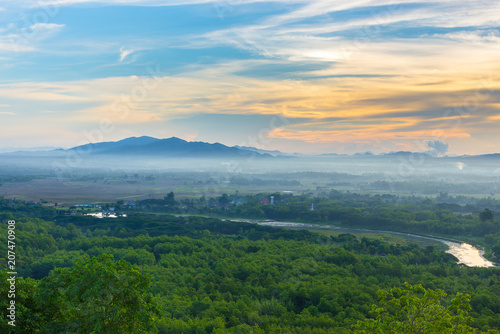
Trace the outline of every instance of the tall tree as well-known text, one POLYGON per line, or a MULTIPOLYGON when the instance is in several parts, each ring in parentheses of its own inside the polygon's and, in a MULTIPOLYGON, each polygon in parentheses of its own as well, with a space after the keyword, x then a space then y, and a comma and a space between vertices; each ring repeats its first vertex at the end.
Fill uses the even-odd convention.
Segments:
POLYGON ((157 333, 153 318, 159 313, 148 291, 150 284, 149 279, 125 261, 114 262, 111 255, 104 254, 97 257, 87 257, 77 262, 72 268, 57 268, 47 277, 40 281, 36 298, 41 308, 45 324, 41 331, 45 333, 57 333, 61 332, 80 333, 157 333))
POLYGON ((470 295, 457 293, 448 306, 443 305, 443 300, 446 295, 442 290, 425 289, 420 284, 415 286, 405 283, 406 288, 394 288, 389 291, 383 289, 379 293, 379 305, 373 305, 371 313, 376 315, 376 319, 365 319, 354 327, 362 333, 368 333, 387 334, 391 333, 398 334, 405 333, 412 334, 423 333, 462 334, 479 333, 479 331, 467 325, 472 319, 467 315, 471 308, 469 304, 470 295))
POLYGON ((37 307, 35 303, 34 296, 36 288, 36 281, 30 278, 16 277, 15 281, 12 280, 12 275, 7 274, 7 271, 2 270, 0 273, 0 308, 2 311, 2 320, 0 323, 0 333, 36 333, 40 326, 41 320, 37 313, 37 307), (10 284, 16 284, 13 286, 10 284))
POLYGON ((172 190, 171 192, 167 194, 168 195, 164 197, 164 201, 165 200, 167 205, 172 206, 176 205, 175 196, 174 192, 172 190))
POLYGON ((494 219, 494 215, 492 211, 490 209, 486 208, 483 212, 480 213, 480 219, 484 222, 488 221, 492 221, 494 219))

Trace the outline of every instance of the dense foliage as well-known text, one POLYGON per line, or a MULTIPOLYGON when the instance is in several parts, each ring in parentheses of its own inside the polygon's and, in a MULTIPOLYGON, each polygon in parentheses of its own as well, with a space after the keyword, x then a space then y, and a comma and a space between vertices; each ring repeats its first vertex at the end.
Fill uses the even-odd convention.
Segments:
MULTIPOLYGON (((482 331, 500 328, 500 288, 498 284, 500 272, 499 268, 469 268, 457 265, 453 256, 429 247, 424 249, 411 245, 394 245, 375 239, 361 238, 347 234, 331 237, 320 236, 306 231, 296 231, 197 217, 178 217, 166 215, 133 216, 115 219, 55 215, 52 222, 35 218, 39 212, 19 203, 14 207, 5 207, 0 219, 4 222, 9 219, 17 219, 16 245, 18 273, 25 278, 18 279, 19 298, 18 331, 31 333, 42 332, 51 326, 60 326, 62 332, 77 332, 76 327, 99 333, 109 326, 108 315, 122 324, 121 312, 144 319, 144 330, 157 327, 159 333, 335 333, 351 333, 358 322, 377 318, 377 314, 370 313, 373 304, 377 304, 379 289, 404 288, 404 283, 421 284, 427 289, 441 289, 452 297, 458 293, 470 295, 472 326, 482 331), (110 279, 101 276, 100 286, 85 279, 101 267, 118 272, 126 270, 133 273, 130 278, 110 279), (111 253, 115 260, 127 261, 115 263, 105 256, 96 261, 87 257, 111 253), (135 305, 142 305, 139 313, 128 307, 127 300, 134 300, 135 305), (106 304, 114 295, 124 299, 116 305, 106 304), (104 308, 104 313, 91 311, 104 308), (155 304, 160 310, 155 316, 155 304), (130 293, 125 293, 126 286, 130 287, 130 293), (148 290, 147 279, 152 282, 148 290)), ((451 297, 442 296, 440 303, 445 309, 454 303, 451 297)), ((107 332, 127 332, 124 326, 107 332)), ((2 223, 0 233, 6 236, 6 226, 2 223)), ((0 266, 5 269, 5 257, 1 257, 0 266)), ((2 291, 0 302, 4 305, 6 296, 2 291)), ((6 253, 5 243, 1 243, 0 252, 6 253)))
POLYGON ((255 219, 270 219, 280 221, 298 221, 310 223, 340 225, 346 227, 355 227, 445 236, 471 240, 480 243, 496 254, 500 254, 500 221, 495 219, 495 214, 500 211, 500 201, 490 198, 474 198, 462 196, 454 197, 444 193, 433 199, 417 197, 400 197, 393 195, 372 195, 332 191, 322 196, 313 196, 309 194, 297 195, 276 193, 245 196, 223 194, 215 198, 208 198, 203 197, 198 200, 182 200, 176 205, 166 204, 164 200, 146 200, 138 203, 137 207, 128 211, 142 211, 203 214, 255 219))
POLYGON ((458 293, 447 306, 442 304, 443 298, 447 296, 443 290, 424 289, 420 284, 413 286, 405 282, 405 288, 394 288, 389 291, 383 290, 379 291, 379 305, 373 305, 371 313, 376 314, 376 319, 366 319, 360 322, 354 327, 364 334, 377 334, 424 333, 457 334, 469 334, 478 333, 478 330, 468 325, 471 319, 468 315, 470 308, 469 302, 470 296, 466 294, 458 293))

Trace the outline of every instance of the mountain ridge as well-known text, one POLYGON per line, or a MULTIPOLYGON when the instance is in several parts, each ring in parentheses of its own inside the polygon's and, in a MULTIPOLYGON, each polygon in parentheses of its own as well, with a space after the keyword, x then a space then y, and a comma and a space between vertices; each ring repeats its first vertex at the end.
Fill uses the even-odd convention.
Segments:
POLYGON ((82 155, 97 156, 109 155, 114 156, 121 155, 142 156, 175 157, 229 158, 234 157, 283 158, 298 157, 303 156, 316 157, 403 157, 416 156, 432 158, 447 159, 500 159, 500 153, 494 153, 474 155, 445 155, 439 157, 428 152, 394 151, 375 154, 371 152, 348 154, 331 153, 311 154, 292 154, 275 150, 267 150, 244 146, 228 146, 217 142, 211 143, 200 141, 194 141, 190 142, 177 137, 173 137, 161 139, 148 136, 130 137, 120 140, 85 144, 66 149, 60 148, 53 148, 49 150, 45 146, 36 151, 36 148, 26 148, 16 151, 0 152, 0 155, 41 156, 59 155, 69 152, 76 152, 82 155))
POLYGON ((140 137, 130 137, 119 141, 111 142, 91 143, 71 148, 64 151, 69 151, 84 152, 89 155, 123 155, 146 156, 179 157, 190 157, 219 158, 238 157, 243 158, 251 156, 261 158, 266 158, 273 157, 269 154, 256 152, 227 146, 220 143, 210 143, 198 141, 189 142, 185 140, 175 137, 160 139, 147 136, 140 137))

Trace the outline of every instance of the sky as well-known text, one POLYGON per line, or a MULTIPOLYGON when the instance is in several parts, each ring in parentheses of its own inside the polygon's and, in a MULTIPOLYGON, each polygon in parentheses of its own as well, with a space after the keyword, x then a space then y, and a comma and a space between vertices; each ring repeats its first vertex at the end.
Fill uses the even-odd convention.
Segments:
POLYGON ((409 1, 371 0, 220 0, 5 0, 0 3, 0 149, 44 146, 71 147, 90 142, 113 141, 133 136, 176 137, 191 141, 219 142, 228 145, 254 146, 262 149, 309 153, 344 153, 436 150, 436 143, 445 148, 440 154, 479 154, 500 152, 500 1, 458 0, 409 1))

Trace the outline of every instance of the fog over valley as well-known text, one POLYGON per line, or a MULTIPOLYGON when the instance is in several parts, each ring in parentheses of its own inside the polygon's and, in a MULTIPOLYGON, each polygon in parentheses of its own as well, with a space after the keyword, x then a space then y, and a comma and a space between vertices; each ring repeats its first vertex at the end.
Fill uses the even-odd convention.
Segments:
POLYGON ((0 2, 0 333, 19 334, 140 334, 407 334, 500 334, 500 23, 500 1, 432 0, 274 0, 20 0, 0 2))

